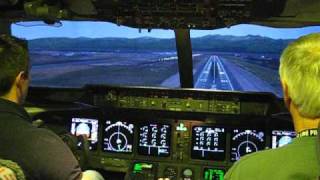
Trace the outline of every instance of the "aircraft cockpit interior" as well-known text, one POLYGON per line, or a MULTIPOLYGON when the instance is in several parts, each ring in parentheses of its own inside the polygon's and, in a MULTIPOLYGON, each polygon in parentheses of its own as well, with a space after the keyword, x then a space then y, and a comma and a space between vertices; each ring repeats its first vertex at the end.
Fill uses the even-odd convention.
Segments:
POLYGON ((27 41, 31 65, 31 83, 27 100, 24 106, 31 117, 35 126, 52 130, 68 145, 79 161, 82 169, 94 169, 101 173, 105 179, 123 180, 223 180, 228 169, 243 156, 259 151, 281 147, 291 142, 296 136, 290 115, 284 104, 278 69, 281 52, 290 42, 306 34, 320 31, 318 7, 320 3, 315 1, 269 0, 233 0, 176 1, 162 0, 155 1, 53 0, 1 0, 0 7, 4 11, 0 13, 0 34, 9 34, 27 41))
POLYGON ((48 106, 40 107, 34 112, 44 111, 34 115, 32 119, 44 122, 43 126, 51 129, 62 137, 78 155, 83 166, 101 170, 103 172, 116 172, 122 174, 121 178, 134 179, 222 179, 228 169, 236 161, 244 155, 264 149, 281 147, 291 142, 295 135, 290 118, 284 114, 279 114, 279 101, 272 93, 253 93, 213 91, 203 90, 132 87, 121 87, 101 86, 93 85, 79 91, 52 89, 48 92, 43 92, 43 89, 32 89, 30 96, 40 96, 46 97, 45 101, 53 103, 48 106), (65 101, 63 106, 54 103, 57 97, 73 97, 72 102, 78 102, 71 105, 65 101), (72 138, 68 135, 86 134, 89 138, 86 143, 79 139, 72 138), (85 148, 82 144, 86 144, 85 148))

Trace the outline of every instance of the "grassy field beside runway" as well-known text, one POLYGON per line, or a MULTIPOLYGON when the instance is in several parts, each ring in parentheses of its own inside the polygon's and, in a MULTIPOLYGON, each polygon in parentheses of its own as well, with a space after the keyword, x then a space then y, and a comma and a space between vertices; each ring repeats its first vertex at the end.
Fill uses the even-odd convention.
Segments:
MULTIPOLYGON (((122 59, 117 59, 117 56, 112 57, 108 54, 106 58, 100 62, 89 63, 97 59, 94 55, 90 58, 86 57, 88 64, 68 64, 70 58, 66 61, 61 61, 66 63, 53 64, 49 63, 43 63, 42 66, 32 69, 32 86, 47 86, 70 87, 80 87, 86 84, 98 84, 121 85, 148 86, 159 86, 164 80, 178 72, 178 63, 176 59, 163 61, 157 61, 153 55, 148 59, 148 53, 141 53, 141 57, 146 60, 136 60, 132 58, 128 52, 126 56, 122 56, 122 59)), ((195 56, 193 61, 196 68, 208 59, 206 55, 195 56)), ((99 55, 99 60, 104 59, 103 56, 99 55)), ((134 57, 138 58, 136 53, 134 57)), ((176 84, 180 84, 178 80, 176 84)))
POLYGON ((278 72, 278 68, 273 68, 276 66, 272 65, 272 69, 270 63, 268 65, 268 62, 264 60, 260 60, 256 59, 254 60, 238 57, 228 55, 224 56, 221 56, 226 60, 232 62, 232 63, 237 65, 243 69, 247 71, 252 73, 272 86, 277 92, 281 93, 281 86, 279 77, 278 72))

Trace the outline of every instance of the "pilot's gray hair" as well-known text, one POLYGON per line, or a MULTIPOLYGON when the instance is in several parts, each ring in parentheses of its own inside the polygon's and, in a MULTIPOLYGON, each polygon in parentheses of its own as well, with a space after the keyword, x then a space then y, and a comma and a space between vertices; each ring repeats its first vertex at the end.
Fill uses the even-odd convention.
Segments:
POLYGON ((313 118, 320 117, 320 53, 320 33, 314 33, 302 37, 290 44, 284 51, 281 56, 280 61, 280 68, 279 72, 282 81, 286 82, 288 89, 288 93, 293 102, 297 107, 301 115, 306 117, 313 118))

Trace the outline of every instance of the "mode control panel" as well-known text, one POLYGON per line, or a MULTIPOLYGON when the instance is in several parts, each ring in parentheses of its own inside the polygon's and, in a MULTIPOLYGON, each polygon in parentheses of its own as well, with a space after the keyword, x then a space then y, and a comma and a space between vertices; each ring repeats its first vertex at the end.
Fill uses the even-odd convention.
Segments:
POLYGON ((203 113, 224 114, 241 115, 239 114, 250 115, 252 114, 257 115, 267 115, 269 111, 272 102, 275 98, 274 95, 266 93, 248 93, 248 94, 237 92, 224 92, 205 90, 201 91, 192 89, 175 89, 153 88, 146 88, 134 87, 126 88, 122 87, 94 86, 88 86, 91 95, 93 93, 93 104, 97 106, 132 109, 149 110, 155 110, 179 112, 192 112, 203 113), (253 103, 256 108, 251 108, 253 103))

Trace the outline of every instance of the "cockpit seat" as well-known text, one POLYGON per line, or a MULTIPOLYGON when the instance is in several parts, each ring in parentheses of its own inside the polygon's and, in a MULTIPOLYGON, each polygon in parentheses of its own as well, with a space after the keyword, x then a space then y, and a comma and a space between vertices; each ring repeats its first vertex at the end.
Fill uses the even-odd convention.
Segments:
POLYGON ((8 160, 0 159, 0 180, 24 180, 26 179, 23 171, 21 167, 16 163, 12 161, 8 160))

